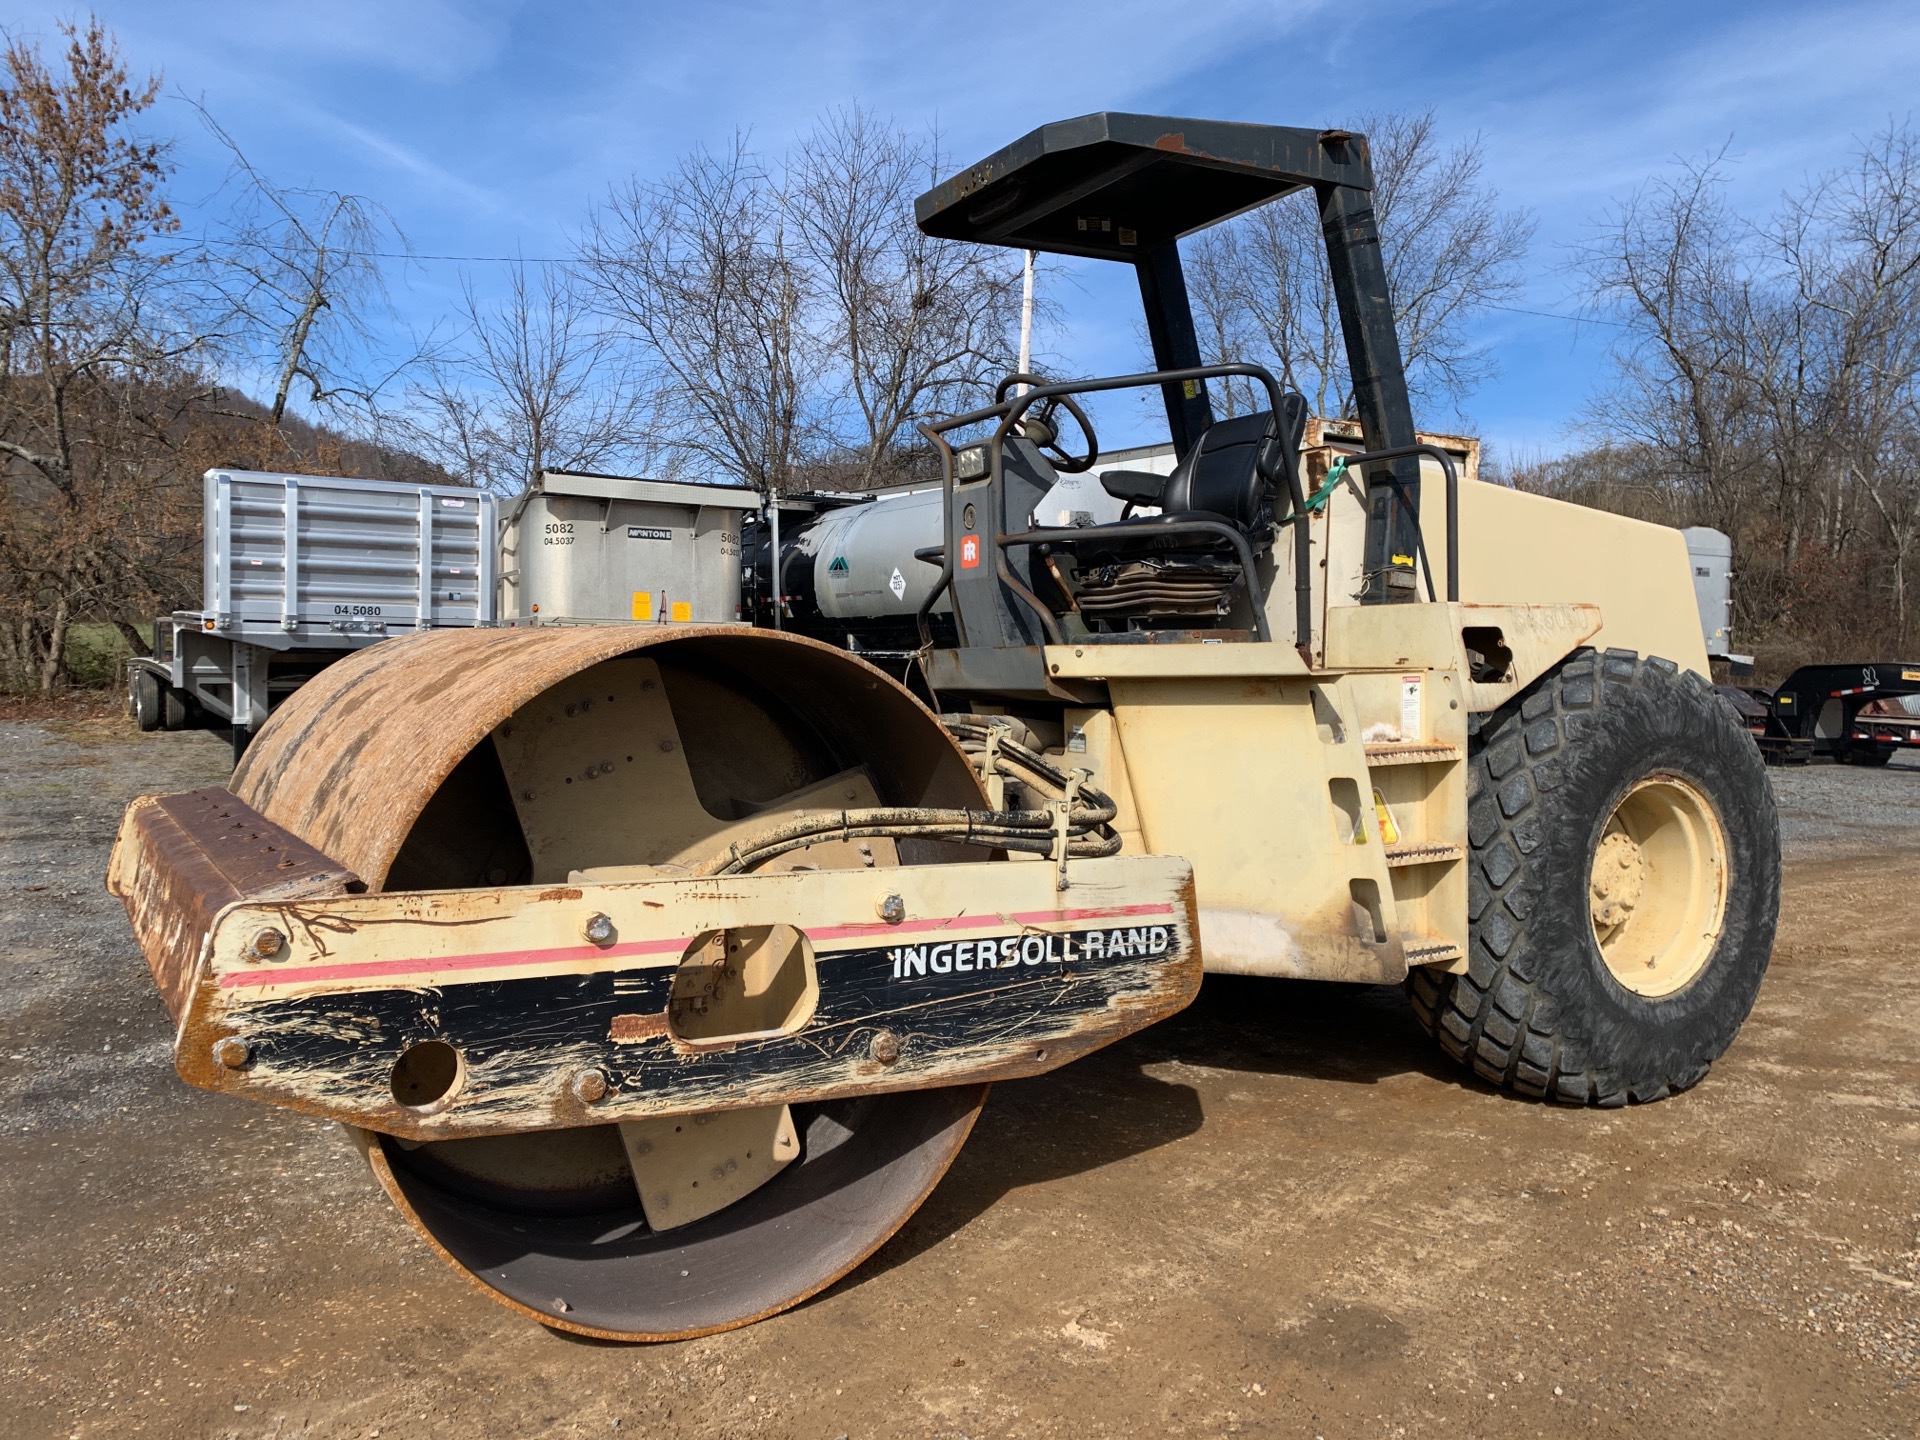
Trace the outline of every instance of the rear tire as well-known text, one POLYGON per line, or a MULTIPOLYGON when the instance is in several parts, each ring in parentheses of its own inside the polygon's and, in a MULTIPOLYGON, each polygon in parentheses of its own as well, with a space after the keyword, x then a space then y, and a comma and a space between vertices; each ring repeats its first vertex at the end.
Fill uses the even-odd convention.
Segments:
POLYGON ((154 732, 162 727, 162 697, 159 679, 153 672, 142 668, 131 671, 129 677, 129 712, 141 732, 154 732))
POLYGON ((1769 782, 1756 748, 1703 681, 1665 661, 1611 650, 1578 652, 1483 724, 1469 760, 1469 949, 1467 974, 1415 971, 1407 984, 1417 1015, 1448 1053, 1492 1083, 1534 1097, 1605 1106, 1658 1099, 1694 1085, 1732 1041, 1753 1003, 1773 945, 1779 890, 1778 824, 1769 782))

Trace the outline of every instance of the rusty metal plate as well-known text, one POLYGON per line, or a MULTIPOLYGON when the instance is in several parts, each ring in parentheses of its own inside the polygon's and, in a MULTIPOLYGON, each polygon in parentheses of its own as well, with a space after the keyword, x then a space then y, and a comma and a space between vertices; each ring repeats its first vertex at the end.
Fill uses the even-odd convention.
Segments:
POLYGON ((234 905, 219 918, 176 1054, 180 1073, 193 1083, 417 1140, 447 1139, 953 1085, 1042 1073, 1177 1011, 1195 995, 1201 974, 1189 866, 1178 857, 1122 856, 1070 864, 1071 889, 1055 891, 1053 866, 1005 862, 360 896, 327 901, 234 905), (676 1037, 668 1009, 682 958, 713 932, 785 923, 805 934, 819 992, 790 1033, 676 1037), (268 929, 287 942, 264 960, 250 941, 268 929), (904 919, 894 925, 874 918, 889 895, 903 901, 904 919))
MULTIPOLYGON (((924 708, 884 673, 844 652, 805 638, 720 625, 610 626, 427 631, 373 645, 323 670, 279 707, 236 768, 231 788, 243 801, 380 888, 420 814, 465 757, 537 697, 604 661, 638 653, 720 667, 752 679, 796 708, 872 769, 886 804, 979 805, 979 788, 962 753, 924 708)), ((611 751, 586 763, 606 763, 611 751)))
POLYGON ((241 899, 281 900, 364 891, 366 887, 353 872, 263 817, 220 786, 172 795, 138 797, 126 811, 105 878, 109 892, 122 900, 171 1018, 180 1024, 207 938, 218 912, 241 899))

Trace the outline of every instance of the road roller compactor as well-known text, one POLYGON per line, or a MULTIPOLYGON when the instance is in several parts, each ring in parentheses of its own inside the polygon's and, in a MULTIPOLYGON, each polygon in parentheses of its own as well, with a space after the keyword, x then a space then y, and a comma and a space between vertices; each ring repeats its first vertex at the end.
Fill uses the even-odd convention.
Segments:
POLYGON ((387 1195, 437 1252, 495 1298, 552 1327, 632 1340, 698 1336, 777 1313, 852 1271, 926 1199, 966 1138, 993 1081, 1047 1072, 1186 1006, 1206 972, 1399 985, 1444 1050, 1494 1086, 1577 1106, 1656 1100, 1699 1081, 1749 1013, 1770 952, 1778 894, 1778 826, 1758 753, 1711 689, 1681 535, 1467 478, 1415 433, 1375 222, 1362 135, 1106 113, 1043 127, 922 196, 917 220, 932 235, 1134 265, 1157 369, 1071 385, 1011 376, 988 406, 921 426, 945 475, 921 537, 878 525, 866 542, 834 511, 781 537, 775 588, 835 609, 813 636, 751 624, 669 622, 444 630, 380 642, 324 670, 276 709, 224 788, 138 799, 128 811, 109 871, 177 1027, 176 1068, 190 1082, 347 1126, 387 1195), (1344 455, 1300 451, 1305 404, 1257 364, 1201 365, 1176 241, 1266 202, 1318 205, 1362 439, 1344 455), (1099 459, 1086 395, 1159 391, 1178 460, 1170 475, 1106 470, 1120 520, 1060 525, 1048 492, 1099 459), (919 636, 905 683, 832 641, 854 612, 919 636), (1259 403, 1217 415, 1231 388, 1259 403))

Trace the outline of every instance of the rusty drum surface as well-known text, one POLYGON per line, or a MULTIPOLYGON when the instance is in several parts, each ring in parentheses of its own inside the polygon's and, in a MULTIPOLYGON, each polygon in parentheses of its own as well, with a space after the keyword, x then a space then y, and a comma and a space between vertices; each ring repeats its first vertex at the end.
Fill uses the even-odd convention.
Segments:
MULTIPOLYGON (((650 863, 649 836, 725 825, 787 795, 857 769, 886 805, 981 805, 973 770, 934 717, 886 675, 843 653, 807 640, 723 626, 611 626, 433 632, 379 644, 325 670, 277 711, 237 768, 231 788, 244 802, 377 891, 535 882, 540 868, 650 863), (561 740, 596 759, 560 774, 561 740)), ((419 1144, 357 1131, 380 1184, 437 1251, 496 1299, 555 1327, 608 1338, 667 1339, 714 1332, 773 1314, 834 1282, 884 1242, 928 1195, 970 1131, 987 1089, 977 1084, 792 1107, 803 1156, 744 1199, 683 1229, 648 1229, 613 1125, 419 1144)), ((979 858, 957 847, 904 842, 898 860, 918 864, 979 858)))

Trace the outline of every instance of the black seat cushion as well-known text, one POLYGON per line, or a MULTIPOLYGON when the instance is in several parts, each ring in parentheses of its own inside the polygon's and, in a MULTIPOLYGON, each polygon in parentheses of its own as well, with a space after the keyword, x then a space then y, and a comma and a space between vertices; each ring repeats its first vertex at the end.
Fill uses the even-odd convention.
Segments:
POLYGON ((1271 517, 1266 507, 1277 494, 1284 494, 1288 469, 1296 463, 1305 420, 1305 401, 1296 394, 1285 395, 1280 423, 1267 410, 1214 422, 1168 476, 1129 470, 1105 471, 1100 480, 1107 493, 1132 505, 1157 505, 1165 518, 1204 512, 1245 530, 1258 528, 1271 517))
POLYGON ((1253 526, 1279 472, 1279 433, 1271 412, 1262 411, 1213 423, 1170 477, 1161 499, 1162 513, 1173 514, 1201 511, 1221 515, 1239 527, 1253 526))

